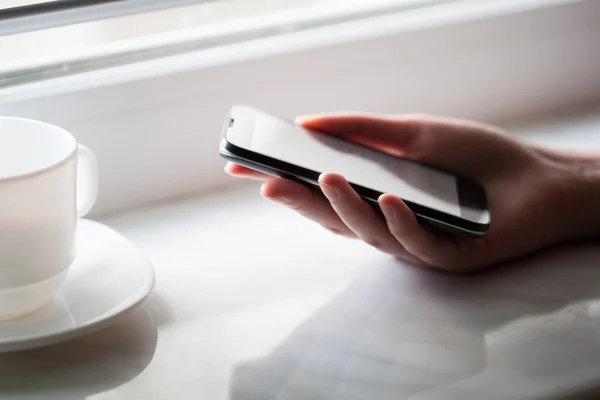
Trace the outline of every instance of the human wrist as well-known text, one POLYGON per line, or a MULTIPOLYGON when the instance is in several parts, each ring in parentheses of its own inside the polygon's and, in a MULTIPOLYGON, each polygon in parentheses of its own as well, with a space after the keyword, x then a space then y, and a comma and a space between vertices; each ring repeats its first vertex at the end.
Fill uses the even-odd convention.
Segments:
POLYGON ((559 162, 555 164, 555 168, 561 172, 562 183, 571 192, 565 210, 568 228, 566 232, 572 239, 585 238, 600 236, 600 154, 588 154, 569 152, 571 153, 559 153, 558 158, 559 162))

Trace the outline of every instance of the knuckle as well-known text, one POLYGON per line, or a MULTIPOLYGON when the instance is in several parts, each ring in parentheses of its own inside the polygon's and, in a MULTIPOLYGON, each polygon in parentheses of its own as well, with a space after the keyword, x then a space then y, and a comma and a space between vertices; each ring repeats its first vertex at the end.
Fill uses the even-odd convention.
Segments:
POLYGON ((288 208, 289 208, 301 214, 306 214, 309 210, 309 206, 308 208, 306 204, 297 202, 291 202, 286 204, 288 208))
MULTIPOLYGON (((427 155, 435 145, 435 141, 436 139, 434 135, 426 134, 419 134, 413 139, 409 145, 407 150, 411 157, 416 159, 420 159, 426 157, 427 155)), ((428 129, 424 128, 423 127, 422 131, 424 132, 428 129)))
POLYGON ((344 221, 350 221, 354 219, 356 214, 350 210, 337 210, 337 213, 340 219, 344 221))
POLYGON ((383 252, 387 252, 387 248, 386 247, 381 240, 380 240, 376 238, 362 238, 363 241, 370 246, 374 248, 383 252))
POLYGON ((404 146, 408 154, 411 158, 422 158, 435 144, 437 137, 434 133, 434 129, 432 129, 432 123, 427 121, 428 119, 427 115, 416 114, 414 115, 408 116, 405 122, 409 131, 412 133, 410 141, 404 146))
POLYGON ((464 260, 454 259, 446 259, 442 261, 435 264, 440 269, 444 270, 448 272, 459 274, 466 274, 473 271, 477 268, 472 265, 464 260))

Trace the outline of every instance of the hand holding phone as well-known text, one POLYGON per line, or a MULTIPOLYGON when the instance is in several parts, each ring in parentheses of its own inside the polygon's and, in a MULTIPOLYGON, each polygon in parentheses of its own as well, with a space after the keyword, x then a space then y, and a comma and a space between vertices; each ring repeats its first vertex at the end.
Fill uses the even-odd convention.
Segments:
POLYGON ((379 211, 380 205, 378 200, 381 195, 389 193, 399 196, 415 214, 419 222, 455 234, 479 237, 485 234, 490 223, 490 215, 484 189, 474 182, 464 177, 444 171, 335 136, 314 130, 309 130, 285 120, 245 106, 237 106, 232 108, 226 121, 221 144, 221 155, 230 160, 265 173, 294 180, 320 188, 318 180, 321 174, 327 172, 337 172, 347 180, 362 199, 379 211))
POLYGON ((479 183, 486 191, 494 221, 484 238, 471 238, 429 229, 418 223, 416 215, 399 196, 388 193, 380 196, 377 200, 382 207, 385 220, 376 215, 374 210, 340 174, 324 173, 316 178, 323 194, 289 179, 274 178, 272 172, 262 173, 266 168, 243 167, 252 163, 231 157, 225 171, 237 177, 259 179, 264 181, 262 192, 264 197, 285 205, 336 233, 359 239, 401 259, 413 264, 453 271, 469 271, 527 254, 546 246, 576 237, 585 237, 590 224, 586 224, 585 208, 578 206, 569 188, 584 190, 576 179, 580 162, 576 154, 565 154, 523 142, 496 127, 469 121, 429 116, 409 116, 389 117, 355 114, 325 114, 303 119, 300 125, 310 131, 322 132, 422 163, 467 176, 479 183), (388 207, 393 210, 393 218, 389 214, 388 207), (332 196, 332 187, 339 196, 332 196), (569 174, 571 164, 574 172, 569 174))

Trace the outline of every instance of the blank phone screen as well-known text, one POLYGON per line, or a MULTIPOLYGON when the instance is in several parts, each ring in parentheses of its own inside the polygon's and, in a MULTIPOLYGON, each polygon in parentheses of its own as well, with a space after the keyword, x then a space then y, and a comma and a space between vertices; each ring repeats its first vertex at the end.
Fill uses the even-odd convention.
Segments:
MULTIPOLYGON (((254 111, 251 119, 242 118, 245 134, 235 129, 228 133, 228 140, 237 145, 273 158, 308 169, 322 173, 333 172, 343 175, 349 182, 384 193, 394 194, 405 200, 460 217, 461 213, 456 176, 413 162, 343 140, 331 135, 307 130, 288 121, 276 118, 262 112, 254 111), (246 130, 250 128, 251 136, 246 130), (239 138, 236 144, 236 136, 239 138)), ((489 216, 481 215, 481 222, 485 222, 489 216)))

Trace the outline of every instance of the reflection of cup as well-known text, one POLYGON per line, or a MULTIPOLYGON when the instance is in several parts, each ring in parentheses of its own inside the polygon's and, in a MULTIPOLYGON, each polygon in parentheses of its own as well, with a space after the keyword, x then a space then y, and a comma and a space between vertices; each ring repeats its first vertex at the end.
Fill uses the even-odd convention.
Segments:
POLYGON ((75 238, 77 219, 85 215, 95 203, 97 192, 97 167, 95 157, 89 149, 78 144, 74 137, 62 128, 34 120, 10 117, 0 117, 0 320, 21 316, 37 310, 55 296, 75 256, 75 238))
POLYGON ((75 327, 76 323, 62 295, 60 293, 40 308, 38 312, 32 313, 20 318, 13 318, 0 324, 0 336, 3 341, 18 340, 42 333, 48 335, 68 330, 75 327))

